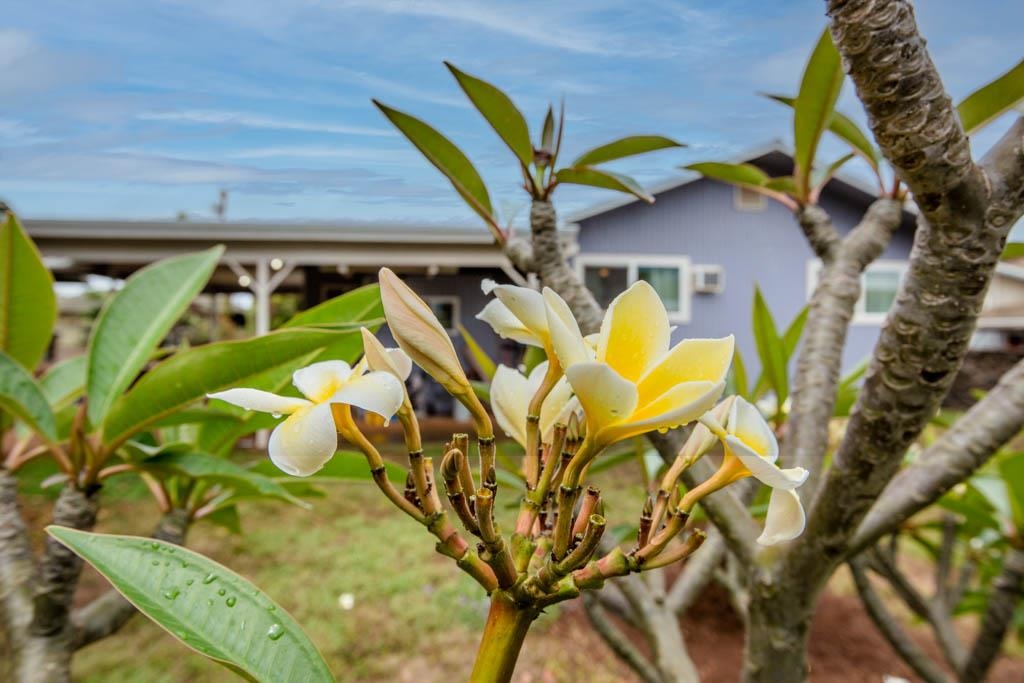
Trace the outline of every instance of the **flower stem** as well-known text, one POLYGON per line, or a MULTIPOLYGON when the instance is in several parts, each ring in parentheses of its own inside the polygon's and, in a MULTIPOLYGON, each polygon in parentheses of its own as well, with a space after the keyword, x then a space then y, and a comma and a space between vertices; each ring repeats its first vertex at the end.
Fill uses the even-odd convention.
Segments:
POLYGON ((530 626, 539 613, 535 608, 518 609, 508 594, 501 590, 497 590, 492 593, 490 610, 470 679, 470 683, 508 683, 511 679, 523 643, 530 626))

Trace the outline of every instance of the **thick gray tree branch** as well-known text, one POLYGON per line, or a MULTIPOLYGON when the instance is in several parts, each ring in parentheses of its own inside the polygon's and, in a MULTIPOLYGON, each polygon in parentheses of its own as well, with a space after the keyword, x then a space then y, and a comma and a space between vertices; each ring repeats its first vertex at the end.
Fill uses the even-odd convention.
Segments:
POLYGON ((808 480, 800 489, 801 497, 806 501, 812 497, 822 476, 829 434, 829 423, 835 408, 836 394, 840 378, 843 351, 849 326, 861 291, 861 277, 866 267, 882 254, 902 220, 901 203, 884 197, 871 205, 858 225, 840 242, 833 245, 821 279, 812 297, 794 382, 793 405, 789 419, 786 447, 789 456, 786 461, 809 470, 808 480))
POLYGON ((916 439, 947 393, 964 356, 1010 224, 1011 212, 1019 216, 1020 208, 993 210, 991 187, 983 169, 972 162, 969 143, 916 27, 908 0, 832 0, 828 3, 833 37, 868 115, 876 140, 914 195, 921 213, 908 271, 877 345, 862 390, 832 467, 811 508, 806 539, 799 547, 791 567, 820 582, 843 556, 846 542, 876 498, 895 473, 909 444, 916 439))
POLYGON ((32 595, 32 583, 36 569, 28 532, 18 501, 18 481, 7 469, 0 468, 0 622, 9 640, 14 641, 13 648, 25 636, 33 614, 32 595))
POLYGON ((851 541, 848 550, 849 557, 872 545, 880 538, 894 531, 908 519, 936 501, 957 484, 966 480, 1024 427, 1024 359, 1003 376, 997 386, 963 415, 948 431, 921 453, 917 459, 893 478, 870 510, 851 541))
POLYGON ((900 657, 927 683, 949 683, 950 679, 918 646, 905 631, 872 586, 866 570, 864 557, 856 557, 849 564, 859 596, 873 622, 900 657))
POLYGON ((637 649, 623 632, 614 624, 595 594, 591 591, 585 591, 582 595, 584 607, 592 625, 617 656, 623 661, 646 683, 663 683, 662 679, 657 670, 645 656, 637 649))
MULTIPOLYGON (((137 612, 136 608, 115 590, 111 589, 88 604, 72 613, 71 617, 74 627, 73 648, 79 649, 115 633, 127 623, 137 612)), ((151 535, 152 538, 180 545, 184 543, 190 522, 187 510, 177 509, 163 515, 151 535)))
POLYGON ((831 218, 825 210, 816 204, 809 204, 798 209, 796 213, 797 220, 808 242, 817 256, 827 265, 833 261, 842 241, 838 231, 834 228, 831 218))
POLYGON ((986 611, 981 621, 981 627, 961 674, 961 683, 982 683, 986 678, 988 672, 999 653, 1008 630, 1012 625, 1015 611, 1021 600, 1024 589, 1024 550, 1017 548, 1010 548, 1006 553, 1001 573, 994 579, 986 611))
POLYGON ((716 568, 720 565, 726 552, 725 541, 717 528, 711 528, 708 533, 708 537, 694 556, 686 562, 680 574, 670 588, 665 599, 666 607, 680 617, 692 607, 714 577, 716 568))

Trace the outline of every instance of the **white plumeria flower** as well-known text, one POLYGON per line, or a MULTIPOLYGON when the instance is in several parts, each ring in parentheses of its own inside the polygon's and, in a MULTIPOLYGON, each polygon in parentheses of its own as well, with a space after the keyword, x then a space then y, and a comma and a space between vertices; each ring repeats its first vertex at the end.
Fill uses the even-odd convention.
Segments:
MULTIPOLYGON (((548 362, 544 361, 536 366, 527 377, 518 371, 503 365, 497 367, 490 389, 491 406, 498 424, 505 432, 522 446, 526 448, 527 416, 529 404, 541 385, 548 368, 548 362)), ((558 422, 567 422, 566 412, 572 409, 574 404, 571 388, 564 377, 555 384, 541 406, 539 427, 542 443, 549 443, 554 425, 558 422)))
POLYGON ((348 363, 341 361, 323 361, 298 370, 293 375, 293 384, 306 398, 285 397, 257 389, 238 388, 210 394, 209 398, 222 400, 244 408, 288 417, 272 431, 269 442, 269 457, 279 469, 293 476, 309 476, 320 470, 337 449, 337 432, 331 408, 331 403, 350 404, 390 419, 403 403, 404 391, 401 381, 388 372, 375 371, 363 374, 363 363, 354 370, 348 363))
POLYGON ((721 339, 687 339, 670 348, 671 330, 666 309, 654 289, 645 281, 639 281, 613 300, 607 311, 593 352, 591 338, 584 338, 567 304, 551 290, 544 291, 549 329, 554 350, 586 415, 588 437, 597 449, 621 440, 650 431, 675 427, 696 419, 712 407, 724 388, 724 380, 732 359, 734 343, 731 336, 721 339))
POLYGON ((527 345, 543 348, 550 348, 550 338, 544 300, 540 292, 529 288, 512 285, 500 285, 488 278, 481 282, 484 294, 494 294, 496 298, 488 303, 475 318, 489 324, 499 336, 527 345))
POLYGON ((737 395, 732 403, 727 422, 723 443, 725 451, 725 457, 716 477, 722 475, 729 483, 751 475, 772 489, 763 534, 756 540, 763 545, 772 545, 797 538, 803 531, 806 523, 805 516, 799 497, 794 490, 807 480, 808 471, 800 467, 782 469, 775 464, 779 456, 778 444, 773 431, 756 407, 737 395))

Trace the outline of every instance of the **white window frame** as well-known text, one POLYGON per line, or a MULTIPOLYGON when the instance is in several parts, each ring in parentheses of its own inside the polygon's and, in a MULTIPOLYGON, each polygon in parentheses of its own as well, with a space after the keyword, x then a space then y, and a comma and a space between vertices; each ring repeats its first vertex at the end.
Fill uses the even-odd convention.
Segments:
POLYGON ((738 185, 733 187, 733 200, 734 208, 738 211, 750 213, 755 213, 765 211, 766 199, 765 195, 745 187, 738 185))
MULTIPOLYGON (((861 274, 861 292, 855 306, 852 324, 877 326, 882 324, 888 316, 888 312, 882 313, 869 312, 865 311, 867 289, 866 288, 866 272, 861 274)), ((868 266, 868 270, 879 270, 898 273, 901 280, 905 275, 909 265, 908 261, 895 259, 884 259, 873 262, 868 266)), ((813 295, 819 276, 824 264, 818 259, 812 259, 807 262, 806 279, 806 293, 808 302, 813 295)))
POLYGON ((452 305, 452 322, 454 327, 445 329, 451 335, 456 335, 458 326, 461 322, 461 304, 460 297, 453 295, 426 295, 422 297, 429 306, 438 303, 448 303, 452 305))
POLYGON ((724 266, 716 264, 697 264, 693 266, 693 272, 694 292, 701 294, 720 294, 724 292, 726 284, 726 276, 724 266), (709 288, 702 288, 697 286, 698 279, 705 273, 716 273, 718 277, 718 283, 715 287, 709 288))
POLYGON ((626 268, 628 285, 633 285, 638 279, 638 271, 641 266, 658 267, 676 267, 679 272, 679 289, 678 296, 680 311, 667 311, 669 320, 674 323, 681 324, 691 322, 691 299, 693 291, 692 269, 691 260, 685 256, 673 256, 638 254, 587 253, 578 255, 575 260, 575 268, 578 275, 583 282, 586 267, 595 267, 626 268))

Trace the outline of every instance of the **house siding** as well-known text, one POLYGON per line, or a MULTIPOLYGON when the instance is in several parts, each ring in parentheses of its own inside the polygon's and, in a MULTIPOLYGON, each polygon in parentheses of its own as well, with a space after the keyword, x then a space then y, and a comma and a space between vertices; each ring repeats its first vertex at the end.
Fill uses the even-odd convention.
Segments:
MULTIPOLYGON (((759 285, 779 327, 784 327, 807 302, 807 265, 815 258, 791 213, 775 201, 766 201, 759 211, 737 209, 732 186, 702 178, 658 195, 654 205, 634 202, 579 221, 580 253, 591 259, 595 254, 671 256, 687 257, 693 265, 712 264, 725 268, 725 290, 717 294, 692 293, 689 321, 680 323, 673 338, 735 336, 749 371, 755 372, 758 364, 751 328, 751 310, 755 285, 759 285)), ((877 339, 880 325, 854 324, 850 329, 844 356, 844 368, 848 370, 868 356, 877 339)), ((825 193, 820 204, 829 212, 837 229, 845 235, 857 222, 868 204, 825 193)), ((906 261, 912 241, 912 229, 910 224, 900 229, 882 258, 906 261)))

